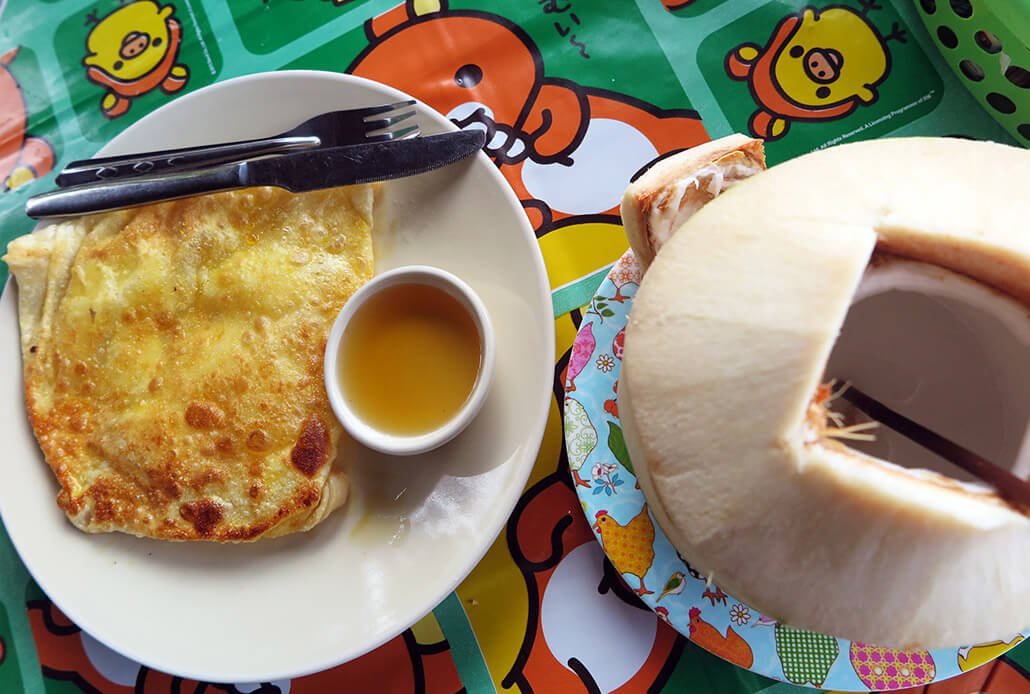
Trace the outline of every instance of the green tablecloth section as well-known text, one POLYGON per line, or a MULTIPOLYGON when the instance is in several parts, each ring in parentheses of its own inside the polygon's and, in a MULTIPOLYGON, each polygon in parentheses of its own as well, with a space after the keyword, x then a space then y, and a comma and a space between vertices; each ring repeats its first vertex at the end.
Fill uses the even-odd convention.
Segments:
MULTIPOLYGON (((8 0, 0 5, 0 109, 4 136, 0 148, 0 227, 3 245, 34 226, 22 213, 26 197, 52 187, 54 171, 73 159, 87 157, 137 119, 181 95, 236 76, 278 69, 313 69, 358 73, 410 92, 463 125, 478 118, 492 137, 487 150, 518 194, 537 233, 552 282, 558 346, 554 377, 559 385, 581 314, 608 267, 626 248, 617 213, 618 196, 632 175, 664 154, 736 131, 764 138, 770 165, 817 148, 872 137, 931 134, 1013 141, 972 99, 938 55, 912 4, 903 0, 519 0, 433 2, 418 0, 8 0), (775 37, 787 21, 811 21, 819 13, 828 19, 816 35, 844 61, 825 64, 842 72, 824 88, 762 67, 759 56, 778 49, 775 37)), ((372 654, 324 673, 277 683, 202 684, 144 668, 107 649, 69 622, 31 580, 4 534, 0 533, 0 692, 398 691, 405 692, 564 691, 786 693, 801 688, 754 675, 715 657, 658 621, 619 618, 645 610, 609 567, 586 524, 564 520, 582 512, 570 482, 562 443, 558 386, 552 414, 532 479, 506 530, 467 580, 427 618, 372 654), (588 559, 576 575, 584 587, 584 609, 598 610, 612 620, 604 633, 578 633, 574 625, 544 634, 541 602, 560 564, 575 553, 588 559), (603 653, 604 666, 594 665, 587 652, 603 653)), ((981 691, 997 694, 1030 693, 1030 646, 1025 645, 958 679, 912 690, 936 694, 981 691)))

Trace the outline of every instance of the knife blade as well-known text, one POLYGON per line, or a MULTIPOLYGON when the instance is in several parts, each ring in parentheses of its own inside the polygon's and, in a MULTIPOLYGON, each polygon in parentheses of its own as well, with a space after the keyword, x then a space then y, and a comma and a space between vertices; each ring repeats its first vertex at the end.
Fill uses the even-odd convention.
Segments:
POLYGON ((33 218, 56 217, 113 210, 214 192, 253 186, 277 186, 296 193, 325 188, 374 182, 420 174, 450 165, 476 153, 485 144, 485 132, 477 130, 465 130, 410 139, 314 149, 236 162, 210 168, 186 172, 143 176, 103 183, 78 185, 33 196, 26 203, 26 214, 33 218))

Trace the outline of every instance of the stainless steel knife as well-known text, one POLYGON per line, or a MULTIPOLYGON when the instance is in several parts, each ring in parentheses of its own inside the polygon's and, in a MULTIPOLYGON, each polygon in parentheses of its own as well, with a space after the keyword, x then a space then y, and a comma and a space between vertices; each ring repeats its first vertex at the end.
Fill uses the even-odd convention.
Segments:
POLYGON ((452 132, 411 139, 314 149, 247 160, 188 172, 143 176, 103 183, 74 186, 36 195, 26 202, 26 215, 35 218, 66 216, 112 210, 220 191, 253 186, 274 186, 297 192, 399 178, 426 172, 452 164, 477 152, 485 144, 485 132, 478 130, 452 132))

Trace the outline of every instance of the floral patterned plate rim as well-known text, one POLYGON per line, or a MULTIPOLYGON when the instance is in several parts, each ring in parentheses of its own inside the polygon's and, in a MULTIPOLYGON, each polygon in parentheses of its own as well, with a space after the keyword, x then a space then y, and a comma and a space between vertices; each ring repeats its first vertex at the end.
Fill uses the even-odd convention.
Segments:
POLYGON ((951 678, 997 658, 1030 635, 1030 630, 992 642, 951 649, 897 651, 793 628, 765 616, 711 584, 676 551, 648 511, 643 493, 637 485, 620 426, 617 393, 626 320, 642 275, 630 250, 626 252, 604 279, 586 310, 570 355, 565 382, 564 428, 569 465, 576 493, 604 551, 631 589, 663 620, 706 650, 757 674, 798 685, 841 691, 886 691, 919 686, 951 678))

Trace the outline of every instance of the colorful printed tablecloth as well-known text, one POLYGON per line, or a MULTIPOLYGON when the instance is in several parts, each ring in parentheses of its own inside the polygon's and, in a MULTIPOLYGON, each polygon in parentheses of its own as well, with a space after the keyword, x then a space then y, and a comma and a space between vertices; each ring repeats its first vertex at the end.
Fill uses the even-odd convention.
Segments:
MULTIPOLYGON (((519 196, 539 238, 553 289, 558 358, 550 419, 533 475, 504 532, 460 588, 413 628, 365 657, 323 673, 274 683, 198 683, 144 668, 107 649, 68 621, 30 579, 4 534, 0 534, 0 692, 277 692, 375 691, 448 693, 516 690, 546 692, 793 692, 801 689, 752 674, 702 650, 646 610, 604 557, 576 497, 562 438, 562 382, 583 308, 626 244, 616 209, 621 193, 633 175, 663 155, 739 130, 766 139, 770 164, 835 143, 888 135, 932 134, 1012 141, 969 96, 940 58, 909 0, 451 0, 34 0, 0 1, 0 230, 2 245, 33 227, 22 211, 26 197, 53 186, 53 170, 76 158, 86 157, 135 120, 181 94, 242 74, 293 67, 349 72, 393 85, 420 98, 462 126, 486 128, 488 152, 519 196), (814 48, 803 61, 782 48, 786 36, 802 33, 814 48)), ((1030 644, 953 680, 910 691, 944 694, 978 691, 1009 694, 1030 693, 1030 644)))

